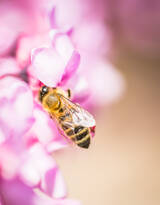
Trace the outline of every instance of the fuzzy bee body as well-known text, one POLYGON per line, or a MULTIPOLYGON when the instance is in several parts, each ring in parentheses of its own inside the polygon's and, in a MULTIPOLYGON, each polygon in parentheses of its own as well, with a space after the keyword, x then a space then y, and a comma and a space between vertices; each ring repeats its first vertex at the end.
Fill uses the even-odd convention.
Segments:
POLYGON ((93 117, 85 110, 83 109, 78 105, 73 103, 68 99, 70 94, 70 91, 67 96, 66 92, 65 92, 59 88, 49 88, 45 86, 43 86, 40 91, 39 98, 43 106, 48 112, 53 119, 57 122, 59 128, 64 136, 68 138, 80 147, 84 148, 88 148, 90 144, 91 138, 91 127, 95 127, 95 121, 93 117))

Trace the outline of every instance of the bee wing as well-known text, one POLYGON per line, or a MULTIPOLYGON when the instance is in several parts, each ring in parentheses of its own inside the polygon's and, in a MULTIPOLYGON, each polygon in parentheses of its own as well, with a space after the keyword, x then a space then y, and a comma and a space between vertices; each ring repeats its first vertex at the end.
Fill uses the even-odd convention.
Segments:
POLYGON ((72 120, 71 120, 74 125, 79 125, 90 128, 91 127, 95 126, 96 123, 93 116, 87 111, 80 107, 79 105, 72 102, 68 99, 63 96, 61 96, 61 99, 66 107, 66 108, 68 112, 72 116, 72 120))

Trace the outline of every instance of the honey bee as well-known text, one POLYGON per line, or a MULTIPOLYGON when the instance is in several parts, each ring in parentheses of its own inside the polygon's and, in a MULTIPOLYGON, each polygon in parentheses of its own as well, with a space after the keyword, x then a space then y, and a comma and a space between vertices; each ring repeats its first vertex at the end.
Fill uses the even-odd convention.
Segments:
POLYGON ((52 119, 56 122, 61 133, 80 147, 84 148, 88 148, 90 144, 91 138, 94 134, 95 130, 95 121, 92 115, 77 104, 73 103, 70 99, 71 95, 70 89, 66 92, 60 88, 51 88, 46 86, 42 86, 39 92, 39 99, 42 104, 43 108, 49 113, 52 119))

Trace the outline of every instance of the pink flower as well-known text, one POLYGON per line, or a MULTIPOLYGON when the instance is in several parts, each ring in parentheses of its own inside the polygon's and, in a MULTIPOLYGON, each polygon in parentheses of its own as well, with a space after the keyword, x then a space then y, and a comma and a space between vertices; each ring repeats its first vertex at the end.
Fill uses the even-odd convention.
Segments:
POLYGON ((68 78, 68 74, 70 76, 72 72, 74 72, 78 67, 80 61, 80 57, 78 53, 76 52, 69 39, 67 35, 61 35, 56 38, 56 41, 53 42, 53 46, 51 47, 45 48, 40 48, 36 49, 33 51, 32 60, 33 69, 35 69, 34 73, 38 79, 46 85, 51 87, 55 87, 60 83, 61 79, 68 78))
POLYGON ((31 50, 35 47, 39 47, 40 45, 44 45, 49 42, 49 38, 47 34, 49 33, 45 32, 37 32, 39 33, 28 35, 24 35, 19 38, 17 51, 16 54, 16 59, 20 67, 24 68, 24 67, 29 65, 30 63, 30 56, 31 50))
POLYGON ((33 116, 35 120, 33 124, 31 129, 26 134, 25 138, 27 143, 29 144, 35 141, 36 140, 38 140, 49 153, 51 153, 54 151, 58 150, 67 146, 68 142, 61 136, 57 127, 53 121, 44 110, 42 110, 41 106, 37 104, 36 104, 33 112, 33 116))
POLYGON ((104 60, 110 46, 111 33, 107 30, 104 22, 105 18, 104 4, 103 0, 100 3, 96 1, 93 2, 89 0, 85 1, 85 7, 81 0, 72 1, 74 0, 69 0, 69 4, 62 0, 60 1, 54 1, 51 3, 52 7, 50 7, 49 18, 52 30, 50 31, 51 41, 45 47, 41 46, 38 48, 33 50, 32 55, 32 69, 30 73, 34 73, 34 78, 37 78, 44 84, 52 87, 59 86, 65 89, 71 88, 72 94, 72 100, 84 105, 87 108, 94 107, 98 105, 102 105, 106 103, 110 103, 120 97, 122 92, 123 92, 124 86, 123 80, 120 74, 111 64, 104 60), (77 54, 77 50, 80 52, 81 60, 79 64, 79 58, 77 54), (101 84, 94 81, 102 78, 101 84), (106 85, 107 81, 107 88, 104 95, 104 88, 106 85), (66 69, 66 63, 68 63, 67 67, 72 69, 66 69), (99 74, 97 78, 96 77, 97 70, 99 74), (95 95, 98 90, 99 96, 95 95), (71 8, 72 12, 67 13, 71 8))
POLYGON ((103 104, 107 102, 109 103, 113 101, 118 97, 122 91, 124 86, 123 81, 120 74, 116 71, 112 65, 106 62, 101 58, 96 57, 94 60, 90 57, 86 56, 86 54, 82 55, 81 63, 79 63, 80 58, 78 53, 74 50, 69 38, 66 34, 57 33, 54 35, 52 35, 52 45, 48 48, 38 48, 33 50, 32 57, 32 68, 34 71, 35 78, 37 77, 41 82, 48 86, 53 87, 59 86, 65 89, 71 88, 72 93, 72 97, 73 101, 78 102, 84 105, 87 103, 85 107, 95 106, 103 104), (100 83, 94 83, 98 80, 100 80, 100 83), (108 86, 104 93, 104 87, 108 86), (99 95, 98 97, 97 92, 99 95))
MULTIPOLYGON (((2 78, 0 82, 1 89, 0 100, 1 107, 0 122, 0 191, 0 195, 2 198, 2 203, 12 204, 17 203, 18 199, 22 203, 26 195, 30 196, 32 201, 35 197, 35 190, 36 190, 51 198, 47 203, 62 204, 70 203, 70 201, 66 200, 66 190, 62 176, 54 160, 45 150, 45 148, 50 152, 66 146, 65 142, 56 131, 55 125, 51 121, 45 112, 37 105, 33 106, 33 97, 30 89, 26 83, 15 77, 8 76, 2 78), (19 188, 23 193, 20 198, 18 190, 15 191, 15 187, 19 188), (7 192, 7 187, 11 186, 7 192), (56 198, 65 198, 60 200, 56 198), (42 126, 43 130, 39 130, 42 126), (17 197, 14 197, 15 193, 17 197)), ((41 201, 36 195, 36 205, 41 201)))
POLYGON ((25 147, 25 143, 21 142, 20 144, 14 141, 12 144, 8 141, 8 142, 0 146, 0 196, 2 199, 2 203, 9 205, 14 204, 26 204, 24 203, 33 204, 41 204, 40 201, 46 200, 47 204, 52 202, 53 204, 64 203, 70 200, 66 200, 66 190, 64 182, 61 174, 53 158, 46 153, 43 148, 38 142, 29 147, 25 147), (28 198, 26 203, 26 197, 28 198))
POLYGON ((49 197, 45 194, 40 191, 35 190, 31 189, 28 185, 24 184, 22 180, 20 178, 16 177, 14 179, 10 180, 6 180, 4 179, 0 180, 0 191, 1 189, 0 198, 0 204, 3 205, 27 205, 45 205, 43 204, 50 205, 79 205, 81 204, 77 201, 69 199, 54 199, 49 197))
MULTIPOLYGON (((69 145, 66 139, 62 137, 57 127, 53 121, 45 111, 38 100, 37 94, 41 86, 44 84, 51 87, 60 87, 65 90, 69 88, 72 93, 72 101, 80 104, 88 109, 111 102, 120 96, 123 86, 123 82, 121 76, 111 64, 104 60, 109 47, 110 35, 105 27, 103 6, 99 6, 96 1, 69 0, 69 3, 63 0, 43 1, 44 0, 26 1, 14 0, 13 3, 6 1, 0 3, 1 19, 3 28, 0 32, 0 85, 1 89, 0 98, 0 204, 5 205, 25 204, 34 205, 79 205, 79 202, 73 200, 67 199, 67 190, 61 173, 52 155, 54 151, 61 149, 69 145)), ((89 123, 95 124, 94 120, 89 123)))
POLYGON ((1 93, 0 94, 0 127, 2 135, 5 136, 6 139, 10 137, 21 137, 25 132, 31 128, 33 121, 32 113, 33 111, 33 98, 32 93, 27 84, 24 82, 20 80, 13 77, 6 77, 0 80, 1 93))

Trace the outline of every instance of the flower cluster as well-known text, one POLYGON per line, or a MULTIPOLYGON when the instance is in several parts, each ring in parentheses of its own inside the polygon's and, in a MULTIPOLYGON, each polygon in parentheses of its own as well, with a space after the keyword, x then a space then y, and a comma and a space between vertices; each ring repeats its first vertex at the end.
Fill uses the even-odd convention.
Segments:
POLYGON ((79 103, 88 109, 114 100, 119 96, 123 82, 120 75, 109 63, 105 61, 105 54, 107 50, 106 31, 103 20, 104 19, 103 12, 94 3, 94 7, 91 1, 73 0, 44 0, 27 1, 15 0, 13 1, 4 1, 0 2, 1 19, 2 23, 0 33, 0 86, 1 90, 0 95, 0 204, 13 205, 23 204, 32 205, 65 205, 70 204, 79 205, 77 201, 68 199, 64 182, 58 167, 51 155, 54 151, 66 147, 67 143, 59 133, 54 123, 39 103, 37 99, 37 92, 42 84, 52 87, 62 87, 64 90, 70 88, 72 92, 72 100, 79 103))

